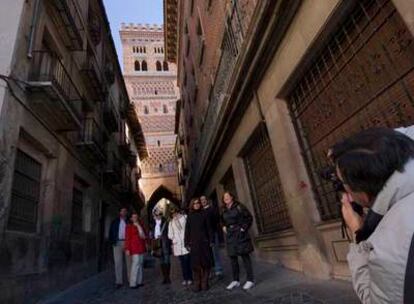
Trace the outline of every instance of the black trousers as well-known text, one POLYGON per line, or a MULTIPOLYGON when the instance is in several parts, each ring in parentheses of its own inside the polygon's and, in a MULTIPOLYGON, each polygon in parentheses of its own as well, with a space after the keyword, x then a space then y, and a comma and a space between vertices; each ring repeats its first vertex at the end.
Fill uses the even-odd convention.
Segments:
POLYGON ((179 256, 179 258, 181 265, 182 270, 183 278, 185 281, 191 281, 193 280, 192 275, 191 261, 190 254, 186 254, 186 255, 179 256))
MULTIPOLYGON (((242 255, 241 258, 242 258, 245 270, 246 271, 247 281, 252 281, 252 283, 254 279, 251 259, 249 254, 245 254, 247 255, 242 255)), ((230 259, 231 259, 231 263, 233 276, 233 280, 236 281, 240 281, 240 270, 238 260, 238 256, 231 256, 230 259)))

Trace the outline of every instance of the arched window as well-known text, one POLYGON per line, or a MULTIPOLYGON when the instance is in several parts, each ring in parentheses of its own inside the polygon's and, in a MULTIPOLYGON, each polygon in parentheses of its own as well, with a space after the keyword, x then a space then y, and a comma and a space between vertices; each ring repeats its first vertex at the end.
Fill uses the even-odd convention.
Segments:
POLYGON ((163 69, 164 71, 168 71, 169 69, 168 64, 165 60, 163 63, 163 69))
POLYGON ((162 70, 160 61, 157 61, 156 64, 156 69, 157 71, 161 71, 162 70))
POLYGON ((144 48, 140 47, 140 53, 143 53, 143 49, 144 48))
POLYGON ((149 114, 149 111, 148 106, 144 106, 144 114, 149 114))
POLYGON ((133 46, 133 53, 135 53, 135 46, 133 46))
POLYGON ((162 172, 163 170, 163 165, 161 164, 159 164, 159 172, 162 172))
POLYGON ((162 47, 161 49, 161 53, 164 53, 164 49, 162 47))
POLYGON ((135 71, 140 71, 140 64, 138 60, 136 60, 134 64, 135 68, 135 71))
POLYGON ((158 92, 156 88, 154 91, 155 96, 156 95, 158 95, 158 92))
POLYGON ((157 53, 157 50, 154 46, 154 53, 157 53))
POLYGON ((157 145, 160 146, 161 142, 160 144, 160 140, 157 140, 157 145))
POLYGON ((146 49, 145 45, 143 49, 144 53, 146 53, 146 49))
POLYGON ((144 59, 141 64, 142 67, 142 71, 147 71, 148 70, 147 65, 147 63, 144 59))
POLYGON ((168 113, 168 109, 166 105, 163 105, 163 113, 168 113))

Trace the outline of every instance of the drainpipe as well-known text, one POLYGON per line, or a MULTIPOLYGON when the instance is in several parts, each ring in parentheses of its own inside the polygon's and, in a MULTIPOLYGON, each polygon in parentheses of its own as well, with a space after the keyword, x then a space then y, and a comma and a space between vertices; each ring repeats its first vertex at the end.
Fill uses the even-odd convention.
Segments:
POLYGON ((28 50, 27 57, 31 59, 33 55, 32 56, 34 42, 35 38, 36 29, 39 15, 40 8, 40 4, 41 0, 35 0, 35 5, 31 23, 30 33, 29 40, 29 45, 28 50))

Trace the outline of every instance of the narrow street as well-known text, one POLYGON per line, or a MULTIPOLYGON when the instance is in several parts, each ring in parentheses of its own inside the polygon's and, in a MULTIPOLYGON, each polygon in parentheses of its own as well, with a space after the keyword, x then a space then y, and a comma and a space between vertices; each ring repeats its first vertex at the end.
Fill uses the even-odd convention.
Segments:
POLYGON ((160 284, 161 280, 157 266, 145 269, 144 276, 144 287, 137 289, 130 289, 126 287, 117 290, 114 286, 112 271, 107 271, 76 285, 61 293, 39 302, 39 304, 93 304, 97 303, 106 304, 133 304, 144 303, 163 304, 218 303, 222 304, 229 303, 233 304, 244 303, 253 304, 257 303, 270 304, 299 304, 325 303, 346 304, 359 303, 349 283, 342 281, 325 281, 307 278, 302 274, 288 270, 282 267, 265 263, 255 263, 257 285, 250 292, 245 292, 240 289, 230 292, 225 289, 229 279, 230 268, 227 263, 225 267, 227 276, 221 281, 212 280, 211 288, 208 292, 194 293, 189 288, 181 286, 181 276, 178 263, 174 258, 172 269, 172 284, 168 286, 160 284))

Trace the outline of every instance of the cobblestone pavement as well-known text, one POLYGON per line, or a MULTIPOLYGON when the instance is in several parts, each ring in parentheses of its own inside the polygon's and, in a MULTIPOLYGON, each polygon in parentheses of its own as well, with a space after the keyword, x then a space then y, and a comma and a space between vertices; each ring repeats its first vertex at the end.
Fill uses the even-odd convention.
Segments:
MULTIPOLYGON (((99 303, 112 304, 176 304, 207 303, 211 304, 218 303, 222 304, 231 303, 238 304, 243 303, 256 304, 303 304, 323 303, 348 304, 359 303, 349 283, 336 280, 324 281, 307 278, 303 275, 275 265, 255 262, 256 285, 250 292, 245 292, 240 289, 231 292, 224 289, 231 279, 228 274, 222 281, 212 280, 210 291, 195 294, 189 288, 181 286, 181 279, 179 266, 174 259, 172 270, 172 277, 173 283, 169 286, 161 285, 158 267, 145 268, 144 279, 145 286, 139 289, 130 289, 126 287, 115 289, 113 275, 111 271, 104 272, 94 277, 82 282, 55 296, 42 301, 38 304, 95 304, 99 303)), ((229 265, 225 264, 226 274, 230 273, 229 265)))

